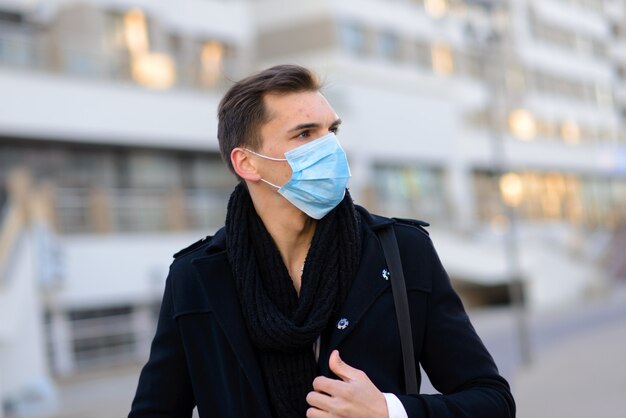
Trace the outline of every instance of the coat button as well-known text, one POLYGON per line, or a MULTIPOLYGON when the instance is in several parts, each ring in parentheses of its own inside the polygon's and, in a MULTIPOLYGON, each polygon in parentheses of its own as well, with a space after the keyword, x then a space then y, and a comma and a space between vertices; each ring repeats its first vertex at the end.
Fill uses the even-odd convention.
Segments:
POLYGON ((382 270, 382 276, 384 280, 389 280, 390 274, 389 270, 385 268, 385 269, 382 270))
POLYGON ((337 324, 337 328, 340 330, 342 330, 347 328, 349 324, 349 320, 345 318, 343 318, 339 320, 337 324))

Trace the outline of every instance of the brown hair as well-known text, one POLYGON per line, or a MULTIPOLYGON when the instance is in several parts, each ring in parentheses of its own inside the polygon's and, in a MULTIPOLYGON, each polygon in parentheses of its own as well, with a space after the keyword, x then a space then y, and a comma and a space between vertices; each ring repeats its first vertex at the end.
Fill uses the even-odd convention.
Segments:
POLYGON ((252 75, 237 82, 228 90, 220 102, 218 109, 218 130, 217 134, 221 154, 229 169, 234 173, 230 155, 233 149, 244 145, 256 151, 261 144, 260 128, 269 118, 263 101, 265 94, 283 94, 307 91, 318 91, 321 87, 319 80, 314 73, 303 67, 296 65, 277 65, 252 75))

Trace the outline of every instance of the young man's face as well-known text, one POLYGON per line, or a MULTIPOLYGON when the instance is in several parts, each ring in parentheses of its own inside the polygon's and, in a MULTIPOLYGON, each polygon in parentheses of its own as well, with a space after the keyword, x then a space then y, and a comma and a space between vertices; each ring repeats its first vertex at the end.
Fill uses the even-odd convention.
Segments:
MULTIPOLYGON (((282 95, 270 94, 264 97, 266 109, 270 118, 268 122, 263 125, 260 132, 262 140, 261 148, 257 151, 263 155, 274 158, 285 158, 284 153, 292 149, 326 135, 330 132, 336 132, 341 121, 324 96, 318 92, 299 92, 282 95)), ((259 167, 264 178, 277 185, 282 185, 290 179, 292 172, 288 162, 260 161, 259 167)))

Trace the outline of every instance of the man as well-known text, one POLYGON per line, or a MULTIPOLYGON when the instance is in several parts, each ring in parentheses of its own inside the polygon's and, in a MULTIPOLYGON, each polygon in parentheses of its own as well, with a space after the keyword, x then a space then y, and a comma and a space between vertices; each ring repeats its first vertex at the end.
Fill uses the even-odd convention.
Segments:
POLYGON ((341 121, 321 93, 317 78, 307 69, 294 65, 275 66, 238 82, 226 93, 219 106, 218 137, 222 156, 240 181, 229 200, 225 228, 176 254, 167 280, 159 321, 149 360, 143 370, 129 417, 189 417, 195 405, 201 417, 513 417, 516 411, 511 392, 471 325, 427 235, 418 221, 399 221, 375 216, 354 205, 346 188, 350 174, 346 157, 336 138, 341 121), (420 363, 441 395, 406 395, 400 339, 384 256, 375 231, 393 225, 401 251, 410 308, 416 363, 420 363))

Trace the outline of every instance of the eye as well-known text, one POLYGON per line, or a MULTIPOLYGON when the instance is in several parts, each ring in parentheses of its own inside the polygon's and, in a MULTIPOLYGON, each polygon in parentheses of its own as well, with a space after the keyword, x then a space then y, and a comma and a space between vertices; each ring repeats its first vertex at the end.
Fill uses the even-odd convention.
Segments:
POLYGON ((335 134, 337 134, 339 131, 339 126, 334 126, 329 129, 329 131, 335 134))
POLYGON ((301 139, 309 138, 310 136, 310 132, 309 130, 305 130, 301 132, 297 135, 297 138, 303 138, 301 139))

